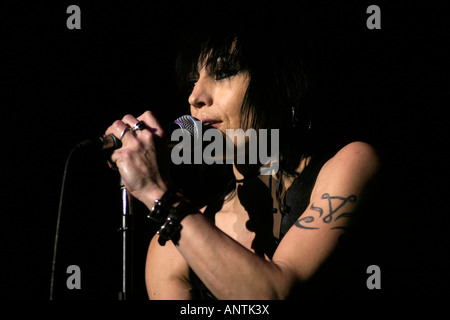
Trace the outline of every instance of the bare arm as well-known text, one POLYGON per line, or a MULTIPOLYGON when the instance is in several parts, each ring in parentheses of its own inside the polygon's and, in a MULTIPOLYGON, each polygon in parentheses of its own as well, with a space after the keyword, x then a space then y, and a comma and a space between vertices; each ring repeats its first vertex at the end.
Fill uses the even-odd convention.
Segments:
MULTIPOLYGON (((351 217, 363 197, 365 187, 377 171, 378 163, 376 155, 369 145, 362 143, 353 143, 345 147, 322 168, 311 196, 311 202, 307 209, 282 240, 270 262, 251 252, 217 228, 200 213, 189 216, 183 220, 180 240, 176 248, 180 255, 177 259, 182 259, 191 267, 216 297, 220 299, 283 299, 288 297, 293 286, 309 279, 332 252, 344 228, 348 226, 351 217)), ((150 291, 157 295, 158 287, 155 283, 166 280, 165 272, 178 274, 175 267, 166 260, 164 264, 170 268, 158 274, 162 279, 150 281, 150 291)), ((149 252, 149 259, 168 259, 160 253, 165 250, 152 245, 149 252)), ((186 289, 180 284, 180 277, 176 276, 178 293, 186 289)), ((150 263, 147 270, 151 273, 154 268, 150 263)), ((173 252, 170 259, 175 257, 173 252)))
POLYGON ((172 242, 169 242, 163 247, 158 244, 156 236, 154 237, 150 244, 147 258, 145 278, 149 298, 153 300, 187 300, 192 299, 191 292, 191 287, 189 281, 189 267, 185 260, 174 246, 172 242))

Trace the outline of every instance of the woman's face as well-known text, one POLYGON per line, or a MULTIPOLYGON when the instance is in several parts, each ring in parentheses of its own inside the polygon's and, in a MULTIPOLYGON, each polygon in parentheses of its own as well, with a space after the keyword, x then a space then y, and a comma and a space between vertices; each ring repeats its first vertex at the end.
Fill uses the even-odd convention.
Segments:
POLYGON ((242 71, 230 76, 226 75, 221 76, 220 73, 211 72, 204 67, 199 72, 193 90, 188 99, 190 106, 191 115, 200 120, 206 125, 217 128, 224 133, 226 129, 238 129, 240 126, 240 113, 249 82, 249 76, 247 71, 242 71))

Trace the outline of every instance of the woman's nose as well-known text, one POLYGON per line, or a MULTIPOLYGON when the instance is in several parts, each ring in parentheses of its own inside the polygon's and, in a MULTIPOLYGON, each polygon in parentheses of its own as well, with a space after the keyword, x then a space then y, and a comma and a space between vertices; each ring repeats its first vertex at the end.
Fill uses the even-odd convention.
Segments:
POLYGON ((190 105, 196 108, 201 108, 205 106, 209 106, 212 105, 213 101, 212 89, 212 85, 208 79, 199 79, 195 84, 193 90, 189 96, 188 101, 190 105))

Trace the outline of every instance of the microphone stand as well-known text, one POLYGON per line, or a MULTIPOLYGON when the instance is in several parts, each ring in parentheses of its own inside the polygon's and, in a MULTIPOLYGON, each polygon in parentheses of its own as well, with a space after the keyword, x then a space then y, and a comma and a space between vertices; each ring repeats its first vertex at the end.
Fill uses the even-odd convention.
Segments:
POLYGON ((122 226, 117 230, 122 233, 122 290, 119 294, 119 300, 128 300, 132 293, 133 271, 133 228, 134 230, 133 221, 132 197, 124 185, 122 177, 120 180, 120 185, 122 200, 122 226))

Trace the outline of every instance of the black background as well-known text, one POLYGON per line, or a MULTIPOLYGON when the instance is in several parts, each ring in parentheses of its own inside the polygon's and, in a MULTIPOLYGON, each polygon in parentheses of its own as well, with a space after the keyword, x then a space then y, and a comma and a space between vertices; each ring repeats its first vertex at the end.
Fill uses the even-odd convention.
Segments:
MULTIPOLYGON (((319 83, 314 127, 324 142, 331 139, 366 139, 379 148, 385 168, 378 198, 379 211, 373 216, 372 241, 367 250, 376 247, 371 264, 379 265, 382 272, 382 289, 372 294, 365 287, 366 269, 357 270, 365 297, 442 295, 448 286, 448 147, 448 48, 448 25, 443 8, 428 2, 374 2, 381 7, 381 30, 368 30, 366 9, 371 3, 364 1, 344 1, 322 4, 308 1, 298 7, 259 2, 256 6, 230 2, 217 6, 189 3, 107 3, 77 2, 81 9, 81 30, 69 30, 66 26, 68 2, 59 1, 53 3, 2 5, 2 182, 1 205, 2 233, 1 248, 2 254, 1 291, 5 298, 22 299, 48 299, 54 236, 63 169, 67 156, 74 145, 85 138, 100 136, 113 121, 128 113, 138 115, 151 108, 163 124, 187 112, 187 98, 177 91, 173 66, 177 45, 188 24, 226 23, 223 12, 232 8, 249 12, 265 9, 298 23, 299 35, 307 46, 305 57, 319 83)), ((99 299, 116 300, 121 287, 121 241, 117 229, 120 225, 120 193, 117 174, 107 168, 103 154, 76 153, 69 166, 57 264, 55 299, 99 299), (65 285, 67 266, 73 264, 81 267, 81 290, 68 290, 65 285)), ((144 209, 136 204, 135 299, 146 299, 144 283, 144 263, 147 244, 154 230, 144 219, 144 209)))

